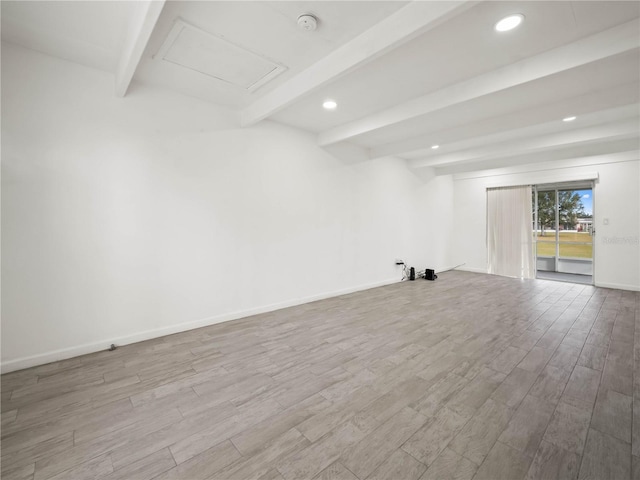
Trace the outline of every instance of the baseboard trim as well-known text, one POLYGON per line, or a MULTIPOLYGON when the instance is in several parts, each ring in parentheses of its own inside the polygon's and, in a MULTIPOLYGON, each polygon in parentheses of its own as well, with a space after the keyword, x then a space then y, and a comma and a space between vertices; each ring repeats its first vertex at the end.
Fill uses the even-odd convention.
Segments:
POLYGON ((475 268, 471 267, 464 267, 464 266, 456 269, 456 270, 469 272, 473 273, 477 273, 486 274, 488 273, 486 269, 475 268))
MULTIPOLYGON (((598 282, 596 279, 595 285, 596 287, 622 290, 633 291, 640 291, 640 286, 636 285, 620 284, 614 283, 598 282)), ((465 271, 474 273, 478 273, 487 274, 487 271, 483 269, 464 267, 460 267, 455 270, 465 271)))
POLYGON ((613 283, 600 282, 596 281, 595 285, 596 287, 622 290, 635 291, 640 291, 640 286, 636 285, 619 284, 613 283))
POLYGON ((399 278, 394 278, 334 291, 294 299, 245 310, 227 313, 193 321, 178 324, 119 337, 107 339, 100 341, 15 359, 2 362, 0 366, 1 373, 7 373, 101 351, 107 349, 109 345, 114 344, 121 346, 182 332, 265 313, 303 304, 388 285, 400 282, 399 278))

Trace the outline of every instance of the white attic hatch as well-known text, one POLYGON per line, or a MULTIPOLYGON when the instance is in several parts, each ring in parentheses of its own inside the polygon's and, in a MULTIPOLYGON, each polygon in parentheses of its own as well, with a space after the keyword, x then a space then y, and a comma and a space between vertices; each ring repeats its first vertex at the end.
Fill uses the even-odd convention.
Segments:
POLYGON ((167 61, 179 66, 190 69, 214 79, 243 89, 251 93, 285 71, 286 67, 237 45, 223 38, 202 30, 180 19, 176 19, 174 25, 157 54, 157 58, 167 61))

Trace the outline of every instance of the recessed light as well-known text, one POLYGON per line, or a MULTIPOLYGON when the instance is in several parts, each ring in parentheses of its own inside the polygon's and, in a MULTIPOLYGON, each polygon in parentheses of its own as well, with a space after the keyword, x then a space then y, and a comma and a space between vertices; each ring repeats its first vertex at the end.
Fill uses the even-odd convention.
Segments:
POLYGON ((325 100, 322 107, 328 110, 332 110, 336 108, 337 107, 337 103, 333 100, 325 100))
POLYGON ((520 14, 514 14, 506 17, 497 22, 494 27, 496 31, 500 32, 504 32, 509 31, 515 28, 521 24, 524 19, 524 15, 520 14))
POLYGON ((439 148, 439 145, 433 145, 432 144, 431 149, 433 149, 435 150, 439 148))
POLYGON ((571 116, 563 118, 564 123, 565 122, 569 122, 573 121, 578 117, 574 116, 571 116))

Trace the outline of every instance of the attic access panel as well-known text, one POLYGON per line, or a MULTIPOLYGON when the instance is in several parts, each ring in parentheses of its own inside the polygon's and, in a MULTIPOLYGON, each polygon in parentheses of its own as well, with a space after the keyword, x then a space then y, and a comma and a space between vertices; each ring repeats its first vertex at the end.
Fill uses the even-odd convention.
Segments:
POLYGON ((214 79, 242 88, 250 92, 254 91, 286 70, 286 67, 237 45, 223 38, 204 31, 178 18, 159 51, 157 57, 182 67, 190 69, 214 79))

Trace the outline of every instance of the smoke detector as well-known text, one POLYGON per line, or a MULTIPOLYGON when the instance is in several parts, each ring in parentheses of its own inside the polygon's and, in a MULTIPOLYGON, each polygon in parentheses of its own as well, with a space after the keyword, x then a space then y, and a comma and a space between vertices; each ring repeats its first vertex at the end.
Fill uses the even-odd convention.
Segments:
POLYGON ((316 17, 310 14, 303 14, 298 17, 297 21, 298 27, 306 31, 312 31, 316 30, 317 26, 317 21, 316 17))

